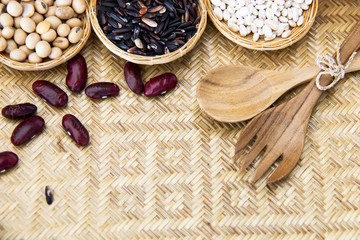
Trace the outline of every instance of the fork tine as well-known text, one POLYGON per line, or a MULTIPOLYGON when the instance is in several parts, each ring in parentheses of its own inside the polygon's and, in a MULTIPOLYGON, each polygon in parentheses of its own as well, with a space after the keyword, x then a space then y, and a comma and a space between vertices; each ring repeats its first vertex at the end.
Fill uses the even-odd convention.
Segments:
POLYGON ((264 119, 259 116, 250 120, 242 131, 239 137, 235 146, 235 159, 238 159, 245 148, 249 143, 256 135, 257 133, 261 128, 264 122, 264 119))
POLYGON ((292 149, 291 153, 289 153, 283 154, 283 159, 272 175, 271 175, 267 181, 267 183, 272 183, 281 179, 286 176, 290 173, 297 163, 301 155, 303 147, 303 144, 297 147, 297 149, 292 149))
POLYGON ((241 167, 241 171, 243 171, 254 161, 261 151, 265 148, 266 144, 264 140, 262 139, 257 139, 251 148, 249 152, 243 161, 241 167))
POLYGON ((254 173, 254 176, 252 181, 255 182, 266 172, 269 168, 280 156, 279 154, 274 153, 274 151, 270 150, 269 150, 262 158, 254 173))

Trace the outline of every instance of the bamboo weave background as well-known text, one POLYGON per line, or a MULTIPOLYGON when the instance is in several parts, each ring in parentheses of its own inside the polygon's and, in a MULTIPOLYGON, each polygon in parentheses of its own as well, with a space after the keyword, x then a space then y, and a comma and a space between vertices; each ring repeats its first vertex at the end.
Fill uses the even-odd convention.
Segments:
POLYGON ((359 73, 347 74, 346 78, 323 96, 313 112, 301 161, 286 180, 266 186, 263 179, 254 185, 250 183, 252 170, 240 174, 238 162, 233 160, 234 144, 245 123, 223 124, 210 119, 200 111, 196 101, 196 86, 202 75, 216 66, 233 63, 241 63, 257 67, 280 70, 313 64, 317 55, 324 52, 333 53, 336 39, 343 40, 359 18, 360 6, 358 0, 320 0, 318 17, 308 35, 290 48, 274 52, 260 52, 243 49, 226 39, 209 23, 202 38, 194 50, 178 61, 160 66, 143 66, 144 80, 167 71, 175 73, 180 78, 180 84, 175 90, 162 97, 150 99, 133 94, 126 86, 122 71, 125 61, 116 57, 105 48, 93 34, 82 52, 87 60, 89 72, 89 83, 101 81, 114 81, 122 87, 120 97, 98 101, 89 100, 84 94, 71 94, 65 86, 66 66, 62 65, 52 70, 35 73, 16 71, 0 64, 0 107, 11 103, 32 102, 38 106, 38 114, 46 120, 46 128, 43 133, 24 146, 16 147, 11 145, 9 137, 17 123, 0 117, 0 151, 11 150, 19 154, 20 162, 16 168, 0 176, 0 239, 7 239, 248 239, 357 239, 360 235, 360 100, 359 73), (55 109, 42 101, 31 91, 31 83, 37 79, 47 79, 56 83, 69 93, 69 105, 63 109, 55 109), (91 135, 91 145, 85 148, 78 148, 61 128, 61 118, 66 113, 73 113, 84 123, 91 135), (47 206, 44 195, 44 188, 48 184, 54 189, 55 197, 53 205, 47 206))

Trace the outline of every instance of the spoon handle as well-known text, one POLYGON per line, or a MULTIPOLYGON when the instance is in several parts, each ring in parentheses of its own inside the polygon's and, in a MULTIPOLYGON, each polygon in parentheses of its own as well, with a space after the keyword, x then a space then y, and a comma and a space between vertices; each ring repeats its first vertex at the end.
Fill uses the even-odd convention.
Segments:
MULTIPOLYGON (((316 77, 314 77, 308 85, 296 96, 289 101, 296 101, 301 103, 300 106, 299 113, 302 112, 303 117, 307 117, 307 121, 308 120, 314 107, 318 100, 321 95, 324 91, 318 89, 316 85, 316 77)), ((348 60, 352 54, 360 48, 360 20, 351 31, 340 47, 340 60, 341 64, 345 64, 348 60)), ((333 80, 332 76, 328 75, 321 75, 320 82, 322 86, 326 86, 333 80)))
MULTIPOLYGON (((271 77, 272 74, 276 74, 276 72, 264 70, 261 71, 261 74, 265 75, 271 82, 272 85, 274 86, 273 91, 274 96, 280 96, 289 90, 301 84, 309 81, 313 78, 317 76, 317 75, 321 69, 316 65, 311 66, 299 69, 293 69, 285 71, 281 76, 271 77)), ((358 71, 360 70, 360 54, 356 54, 356 55, 349 67, 345 70, 346 73, 358 71)))

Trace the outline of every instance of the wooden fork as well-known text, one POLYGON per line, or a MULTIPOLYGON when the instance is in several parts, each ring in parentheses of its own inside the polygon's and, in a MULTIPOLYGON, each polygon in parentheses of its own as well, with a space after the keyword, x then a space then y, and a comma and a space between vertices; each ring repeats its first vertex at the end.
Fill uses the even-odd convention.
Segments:
MULTIPOLYGON (((288 101, 277 106, 264 111, 251 120, 245 127, 241 133, 235 148, 235 158, 238 159, 244 152, 250 141, 256 137, 256 139, 249 152, 244 159, 241 166, 242 171, 246 169, 256 158, 260 153, 264 151, 260 161, 254 172, 253 182, 257 181, 278 158, 282 157, 282 161, 268 180, 267 183, 271 183, 279 180, 286 176, 295 166, 300 157, 304 145, 305 137, 309 119, 313 109, 323 91, 319 90, 316 85, 316 78, 314 78, 300 93, 288 101)), ((350 57, 360 46, 360 21, 359 21, 342 44, 340 50, 340 60, 342 64, 346 63, 350 57)), ((321 75, 320 82, 323 86, 329 84, 332 79, 331 75, 321 75)))

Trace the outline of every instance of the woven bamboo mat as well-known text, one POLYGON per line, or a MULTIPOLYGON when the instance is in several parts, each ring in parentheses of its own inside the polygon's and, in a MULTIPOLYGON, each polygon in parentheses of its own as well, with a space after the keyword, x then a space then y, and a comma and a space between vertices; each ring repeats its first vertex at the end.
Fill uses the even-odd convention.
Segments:
POLYGON ((252 170, 245 173, 239 172, 239 163, 233 160, 234 144, 245 123, 225 124, 214 121, 202 113, 196 101, 196 86, 200 79, 208 70, 221 65, 239 63, 262 68, 281 70, 313 64, 318 53, 334 53, 336 40, 342 41, 359 18, 360 6, 358 0, 320 0, 319 11, 316 21, 308 35, 292 47, 277 52, 260 52, 244 49, 225 39, 210 23, 196 48, 180 60, 162 66, 146 66, 142 67, 144 80, 169 70, 180 78, 180 84, 175 90, 162 97, 149 99, 134 94, 127 88, 122 71, 125 61, 116 57, 105 48, 93 34, 82 52, 87 60, 89 72, 89 83, 101 81, 113 81, 121 86, 121 95, 115 98, 98 101, 89 100, 84 94, 71 94, 65 86, 66 66, 62 65, 52 70, 33 73, 16 71, 0 64, 0 107, 11 103, 32 102, 38 106, 38 114, 46 120, 46 130, 24 147, 15 147, 11 145, 9 138, 17 122, 0 118, 0 151, 11 150, 19 154, 20 162, 16 168, 0 176, 0 239, 7 239, 234 239, 358 239, 360 235, 360 112, 360 100, 359 73, 347 74, 345 79, 324 95, 314 110, 308 130, 304 150, 298 165, 286 180, 266 186, 264 178, 254 185, 250 183, 252 170), (63 109, 55 109, 42 101, 31 91, 31 83, 38 79, 46 79, 56 83, 69 93, 69 105, 63 109), (78 148, 65 133, 61 125, 62 116, 67 113, 75 114, 89 130, 91 137, 91 145, 85 148, 78 148), (47 184, 54 189, 55 199, 51 207, 46 204, 43 190, 47 184))

